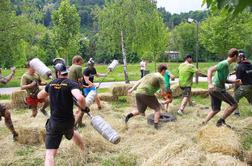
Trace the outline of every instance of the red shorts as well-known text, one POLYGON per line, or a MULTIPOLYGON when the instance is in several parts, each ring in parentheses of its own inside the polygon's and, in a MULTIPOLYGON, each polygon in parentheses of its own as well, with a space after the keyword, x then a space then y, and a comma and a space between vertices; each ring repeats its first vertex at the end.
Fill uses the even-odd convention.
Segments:
POLYGON ((44 101, 44 99, 39 99, 35 97, 29 96, 27 97, 26 98, 25 103, 29 106, 37 106, 38 104, 39 103, 43 103, 44 101))

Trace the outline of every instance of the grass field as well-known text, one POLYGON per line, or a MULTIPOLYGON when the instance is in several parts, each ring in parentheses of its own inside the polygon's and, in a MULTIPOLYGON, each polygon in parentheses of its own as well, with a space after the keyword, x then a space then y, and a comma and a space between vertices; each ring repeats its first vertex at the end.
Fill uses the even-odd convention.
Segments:
MULTIPOLYGON (((107 76, 104 80, 104 82, 124 81, 123 65, 118 65, 114 71, 107 76)), ((3 87, 16 87, 20 86, 20 82, 22 74, 27 70, 24 68, 20 68, 16 70, 16 72, 15 77, 7 84, 6 85, 0 84, 0 88, 3 87)), ((128 70, 129 80, 131 81, 140 79, 140 69, 139 64, 128 64, 127 66, 128 70)), ((179 63, 167 63, 168 65, 168 70, 176 76, 178 76, 178 71, 177 69, 179 65, 179 63)), ((210 62, 206 63, 199 63, 199 67, 202 72, 206 73, 208 68, 216 63, 210 62)), ((107 65, 96 65, 96 68, 97 72, 102 73, 106 73, 107 71, 107 65)), ((150 63, 147 68, 150 72, 154 72, 155 70, 154 63, 150 63)), ((10 70, 2 70, 3 77, 9 74, 10 72, 10 70)), ((95 78, 95 81, 98 82, 102 80, 104 78, 95 78)), ((84 65, 83 68, 85 67, 84 65)))

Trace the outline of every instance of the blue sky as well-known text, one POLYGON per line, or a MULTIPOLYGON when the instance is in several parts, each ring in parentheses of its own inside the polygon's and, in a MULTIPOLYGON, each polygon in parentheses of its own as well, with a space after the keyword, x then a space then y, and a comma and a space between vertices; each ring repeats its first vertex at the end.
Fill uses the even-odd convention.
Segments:
POLYGON ((192 10, 202 10, 206 9, 206 6, 202 7, 202 0, 157 0, 157 7, 165 7, 167 11, 168 11, 173 14, 174 13, 178 13, 178 14, 182 12, 188 12, 192 10))

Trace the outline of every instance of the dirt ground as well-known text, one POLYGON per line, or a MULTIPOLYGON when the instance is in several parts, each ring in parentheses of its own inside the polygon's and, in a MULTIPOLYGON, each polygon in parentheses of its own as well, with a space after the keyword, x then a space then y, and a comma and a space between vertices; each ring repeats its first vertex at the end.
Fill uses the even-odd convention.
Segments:
MULTIPOLYGON (((79 130, 85 142, 85 153, 81 152, 72 142, 65 139, 62 142, 59 149, 59 153, 56 158, 56 165, 69 165, 77 166, 81 165, 94 166, 131 166, 135 165, 144 166, 175 166, 179 165, 188 166, 232 166, 241 166, 246 165, 244 156, 247 152, 244 150, 242 155, 237 157, 226 155, 219 153, 210 153, 203 150, 199 145, 196 138, 198 132, 201 128, 200 124, 209 111, 208 107, 209 103, 203 105, 199 104, 193 107, 187 107, 186 113, 183 117, 177 116, 177 122, 162 123, 160 130, 156 130, 151 126, 147 124, 146 117, 154 111, 148 109, 145 116, 140 116, 130 119, 127 130, 125 127, 123 121, 125 115, 136 107, 133 106, 117 107, 103 101, 103 109, 97 112, 96 105, 91 106, 91 110, 94 115, 100 115, 118 131, 121 137, 121 142, 116 145, 109 143, 92 128, 89 118, 85 116, 86 127, 79 130)), ((3 119, 0 123, 0 165, 15 165, 20 166, 39 165, 43 165, 44 159, 44 145, 23 145, 12 141, 12 137, 10 133, 4 125, 3 119)), ((36 118, 30 118, 31 111, 27 110, 12 110, 12 117, 16 128, 21 127, 43 127, 46 121, 46 118, 40 112, 36 118)), ((252 117, 242 119, 236 118, 232 116, 226 121, 235 126, 235 131, 241 139, 242 137, 243 129, 252 123, 252 117)), ((175 104, 170 106, 169 112, 175 114, 178 107, 175 100, 175 104)), ((208 125, 214 125, 217 119, 216 116, 208 125)))

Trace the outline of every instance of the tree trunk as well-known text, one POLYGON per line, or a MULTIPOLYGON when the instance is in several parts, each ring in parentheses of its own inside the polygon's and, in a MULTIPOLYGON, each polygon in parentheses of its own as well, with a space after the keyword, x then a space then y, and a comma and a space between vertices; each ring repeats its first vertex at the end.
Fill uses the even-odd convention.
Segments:
POLYGON ((123 61, 123 66, 124 72, 125 82, 126 84, 130 83, 128 78, 127 67, 127 62, 126 53, 126 49, 124 43, 124 35, 122 30, 121 33, 121 45, 122 49, 123 61))

